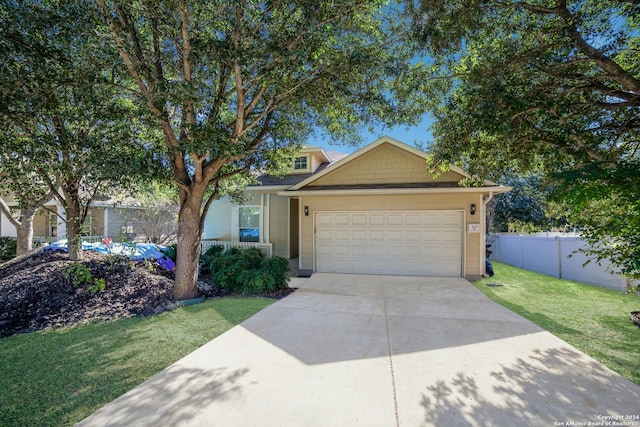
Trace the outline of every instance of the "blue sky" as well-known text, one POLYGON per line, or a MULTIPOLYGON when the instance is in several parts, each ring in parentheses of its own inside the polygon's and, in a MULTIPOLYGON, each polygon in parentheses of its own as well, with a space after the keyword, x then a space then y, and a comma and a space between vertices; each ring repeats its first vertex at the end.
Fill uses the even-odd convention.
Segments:
POLYGON ((416 142, 426 145, 432 141, 432 135, 429 128, 433 120, 427 113, 419 125, 413 127, 399 126, 391 129, 381 130, 378 129, 374 134, 364 130, 361 134, 364 140, 364 144, 358 147, 342 145, 336 145, 332 144, 320 137, 315 140, 309 140, 307 144, 311 145, 324 147, 325 151, 337 151, 349 154, 356 151, 363 146, 368 144, 383 136, 388 136, 414 147, 416 142))

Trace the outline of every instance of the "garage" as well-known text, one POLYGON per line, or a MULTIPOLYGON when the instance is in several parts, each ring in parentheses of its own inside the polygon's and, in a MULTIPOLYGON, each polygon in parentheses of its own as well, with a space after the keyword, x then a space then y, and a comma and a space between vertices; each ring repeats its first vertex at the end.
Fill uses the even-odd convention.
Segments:
POLYGON ((405 275, 445 276, 463 276, 463 237, 464 224, 463 211, 329 211, 327 212, 314 212, 315 246, 315 271, 341 273, 405 275))

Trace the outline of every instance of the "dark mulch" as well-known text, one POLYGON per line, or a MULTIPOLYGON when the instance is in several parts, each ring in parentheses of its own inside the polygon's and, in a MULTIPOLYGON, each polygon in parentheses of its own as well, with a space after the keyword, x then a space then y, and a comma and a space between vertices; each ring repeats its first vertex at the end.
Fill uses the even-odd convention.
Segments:
POLYGON ((54 252, 38 252, 11 261, 0 266, 0 337, 22 332, 26 332, 51 327, 58 327, 95 319, 104 320, 154 314, 167 310, 172 302, 173 282, 173 274, 152 262, 133 262, 127 258, 112 256, 86 251, 82 262, 91 272, 94 278, 104 278, 106 285, 104 290, 96 293, 89 293, 87 284, 75 286, 61 274, 65 268, 72 263, 66 253, 54 252))
POLYGON ((630 314, 630 318, 633 323, 637 326, 640 327, 640 311, 632 311, 630 314))
MULTIPOLYGON (((0 337, 47 328, 54 328, 94 320, 107 320, 156 314, 174 308, 173 287, 174 274, 153 262, 134 262, 124 257, 110 256, 85 250, 82 263, 90 270, 93 277, 105 280, 105 289, 96 293, 90 293, 88 284, 74 286, 71 280, 64 277, 63 270, 73 263, 65 252, 37 252, 0 264, 0 337)), ((208 298, 236 295, 209 283, 209 277, 204 276, 199 283, 200 292, 208 298)), ((285 289, 269 294, 262 294, 258 296, 281 299, 296 289, 285 289)))

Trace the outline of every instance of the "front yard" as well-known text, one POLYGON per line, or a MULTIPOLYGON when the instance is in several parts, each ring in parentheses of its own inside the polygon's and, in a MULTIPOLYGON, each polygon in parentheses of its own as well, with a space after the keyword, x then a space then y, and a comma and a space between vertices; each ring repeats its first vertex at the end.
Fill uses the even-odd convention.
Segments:
POLYGON ((274 302, 272 299, 250 297, 226 297, 206 301, 205 303, 143 318, 132 318, 102 323, 88 324, 54 330, 47 330, 0 339, 0 424, 8 426, 29 425, 72 425, 199 347, 274 302))
MULTIPOLYGON (((274 302, 271 298, 225 297, 154 316, 88 324, 54 330, 47 330, 0 339, 0 419, 2 425, 72 425, 197 348, 274 302)), ((640 309, 640 297, 606 289, 553 278, 495 262, 496 276, 475 283, 476 287, 490 298, 541 326, 636 383, 640 385, 640 329, 629 320, 629 312, 640 309), (501 287, 488 287, 488 283, 499 283, 501 287)))
POLYGON ((542 327, 640 386, 640 347, 638 343, 640 331, 629 319, 630 312, 640 310, 640 296, 626 295, 621 292, 559 279, 513 267, 505 264, 494 263, 495 276, 476 282, 475 286, 490 298, 542 327), (497 287, 488 287, 492 283, 504 285, 497 287))

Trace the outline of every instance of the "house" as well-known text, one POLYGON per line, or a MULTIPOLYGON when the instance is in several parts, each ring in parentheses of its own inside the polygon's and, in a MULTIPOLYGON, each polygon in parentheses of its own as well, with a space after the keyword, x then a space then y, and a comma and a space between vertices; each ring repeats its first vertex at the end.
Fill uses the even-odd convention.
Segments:
MULTIPOLYGON (((85 240, 92 241, 97 241, 105 237, 110 237, 116 240, 133 240, 140 231, 135 229, 131 211, 141 208, 133 206, 124 206, 106 198, 98 197, 90 206, 84 224, 82 232, 85 240)), ((64 220, 64 209, 55 198, 46 203, 36 214, 33 222, 34 234, 34 242, 51 242, 66 238, 66 228, 64 220)), ((0 236, 16 237, 17 232, 15 227, 1 211, 0 213, 0 236)), ((10 208, 17 205, 12 196, 3 197, 10 208)))
POLYGON ((383 137, 358 151, 334 162, 322 148, 304 148, 295 162, 291 174, 281 178, 261 176, 259 185, 247 187, 247 202, 239 206, 226 197, 213 203, 205 221, 204 241, 209 245, 219 242, 248 242, 242 244, 264 247, 274 255, 298 259, 301 276, 316 272, 443 276, 478 278, 485 273, 485 205, 492 197, 510 189, 487 181, 483 187, 462 187, 459 182, 469 176, 455 166, 435 177, 426 170, 426 153, 388 137, 383 137))

